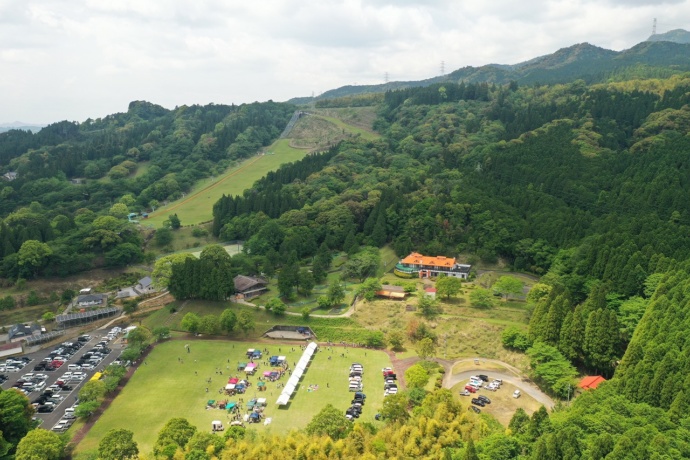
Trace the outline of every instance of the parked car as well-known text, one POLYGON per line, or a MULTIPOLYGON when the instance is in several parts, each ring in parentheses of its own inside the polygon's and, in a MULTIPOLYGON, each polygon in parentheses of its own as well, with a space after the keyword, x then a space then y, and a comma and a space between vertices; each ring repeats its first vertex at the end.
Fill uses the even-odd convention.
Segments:
POLYGON ((473 405, 468 408, 470 409, 477 414, 481 413, 481 409, 473 405))
POLYGON ((513 394, 513 398, 518 398, 522 395, 521 394, 520 390, 515 390, 513 394))
POLYGON ((481 375, 476 376, 480 379, 485 382, 487 382, 489 381, 489 377, 486 375, 479 374, 481 375))
POLYGON ((472 393, 476 393, 477 391, 478 390, 474 387, 468 384, 469 385, 466 385, 464 389, 469 392, 472 393))
POLYGON ((486 404, 490 404, 491 402, 491 400, 487 397, 483 395, 479 395, 477 398, 486 404))
POLYGON ((469 396, 472 394, 467 390, 462 390, 464 391, 460 391, 459 394, 461 396, 469 396))
POLYGON ((472 404, 475 405, 482 407, 486 406, 485 405, 485 403, 481 400, 477 398, 473 398, 471 401, 472 404))

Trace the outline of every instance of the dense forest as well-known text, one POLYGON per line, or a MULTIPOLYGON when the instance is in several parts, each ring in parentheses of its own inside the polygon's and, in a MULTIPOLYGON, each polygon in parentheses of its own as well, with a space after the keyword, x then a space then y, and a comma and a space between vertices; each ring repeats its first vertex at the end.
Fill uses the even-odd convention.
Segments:
MULTIPOLYGON (((442 83, 388 92, 379 98, 376 128, 383 136, 379 141, 350 140, 275 171, 239 196, 224 197, 214 205, 212 233, 225 240, 245 240, 245 254, 230 259, 220 252, 204 254, 199 260, 188 258, 173 265, 171 283, 178 298, 224 299, 233 290, 226 273, 297 272, 299 261, 318 260, 335 249, 358 255, 389 243, 400 257, 412 251, 463 257, 468 263, 502 261, 512 268, 542 276, 528 298, 534 305, 528 332, 514 335, 503 344, 528 353, 541 385, 555 396, 566 398, 574 369, 604 374, 611 381, 548 415, 544 409, 529 417, 517 411, 508 430, 459 409, 444 391, 426 395, 400 394, 384 407, 388 427, 378 430, 363 423, 335 433, 312 430, 283 437, 243 440, 240 436, 223 447, 222 459, 249 452, 268 458, 300 458, 653 459, 690 457, 690 386, 688 316, 690 241, 690 75, 676 75, 668 78, 612 81, 593 85, 580 80, 565 84, 442 83)), ((127 113, 79 124, 62 122, 33 135, 14 130, 0 136, 0 167, 18 172, 18 179, 3 183, 0 234, 1 276, 8 278, 61 274, 90 267, 98 256, 108 265, 125 265, 143 258, 141 236, 121 212, 148 208, 185 190, 198 178, 217 172, 276 137, 295 107, 273 103, 232 106, 183 107, 171 112, 148 103, 133 103, 127 113), (73 185, 68 179, 88 177, 86 185, 73 185), (142 163, 148 163, 143 175, 133 174, 142 163)), ((356 106, 363 102, 352 96, 339 102, 356 106)))
MULTIPOLYGON (((320 245, 350 252, 353 246, 392 244, 400 257, 413 250, 431 254, 466 255, 468 262, 505 260, 515 269, 543 275, 531 298, 535 306, 527 336, 503 344, 527 351, 534 366, 549 364, 541 383, 553 393, 565 398, 573 367, 614 378, 594 394, 582 396, 571 407, 558 409, 545 427, 526 439, 507 441, 502 454, 484 449, 495 440, 493 435, 478 442, 476 457, 463 450, 446 452, 446 458, 635 458, 684 458, 690 455, 687 426, 690 407, 687 346, 688 260, 690 256, 690 157, 690 77, 677 76, 666 79, 635 80, 589 85, 582 81, 559 85, 440 84, 385 93, 376 127, 385 137, 379 142, 345 142, 325 153, 303 159, 301 168, 285 167, 275 175, 283 179, 257 185, 239 197, 224 197, 214 208, 214 232, 226 238, 245 238, 249 254, 274 257, 277 262, 291 256, 312 257, 320 245), (300 246, 287 237, 295 232, 314 242, 300 246), (552 378, 557 367, 566 367, 567 379, 552 378), (327 161, 319 171, 315 164, 327 161)), ((377 449, 374 439, 365 449, 377 449)))
POLYGON ((91 268, 95 265, 122 266, 143 260, 142 239, 137 228, 126 219, 128 213, 154 210, 162 203, 179 198, 202 178, 222 173, 235 162, 252 155, 278 137, 294 110, 293 105, 268 102, 234 106, 216 105, 181 107, 171 110, 143 101, 131 102, 127 112, 78 123, 64 121, 50 125, 34 134, 17 129, 0 134, 0 172, 16 172, 16 179, 0 183, 0 277, 13 279, 45 275, 66 275, 91 268))

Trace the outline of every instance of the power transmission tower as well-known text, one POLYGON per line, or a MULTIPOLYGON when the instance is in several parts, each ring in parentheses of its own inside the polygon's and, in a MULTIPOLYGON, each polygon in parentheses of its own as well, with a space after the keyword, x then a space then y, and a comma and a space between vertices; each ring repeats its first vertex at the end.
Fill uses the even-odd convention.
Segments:
POLYGON ((445 75, 445 62, 442 60, 440 64, 441 76, 445 75))
POLYGON ((387 83, 389 82, 389 76, 388 72, 385 72, 384 76, 384 80, 386 84, 387 83))
POLYGON ((653 21, 653 26, 652 35, 656 35, 657 27, 657 18, 654 18, 653 21))

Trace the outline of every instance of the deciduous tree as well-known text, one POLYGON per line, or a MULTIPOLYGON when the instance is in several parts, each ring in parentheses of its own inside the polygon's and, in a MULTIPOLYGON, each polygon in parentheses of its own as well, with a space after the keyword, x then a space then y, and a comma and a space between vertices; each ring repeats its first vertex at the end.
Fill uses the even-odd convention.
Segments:
POLYGON ((98 451, 100 460, 121 460, 137 458, 139 451, 137 443, 133 440, 133 432, 126 429, 112 429, 103 437, 99 443, 98 451))
POLYGON ((322 435, 328 435, 332 440, 337 440, 345 438, 352 427, 352 423, 346 419, 341 410, 337 409, 332 404, 327 404, 319 413, 314 416, 305 429, 308 434, 317 436, 322 435))
POLYGON ((26 436, 22 438, 17 447, 15 460, 59 460, 63 457, 64 443, 58 434, 44 429, 38 428, 28 432, 26 436))

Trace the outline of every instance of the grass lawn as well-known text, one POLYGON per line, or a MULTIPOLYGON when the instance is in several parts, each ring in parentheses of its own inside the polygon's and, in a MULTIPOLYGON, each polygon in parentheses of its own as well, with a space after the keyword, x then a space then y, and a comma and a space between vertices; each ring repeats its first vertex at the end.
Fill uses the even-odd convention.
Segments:
MULTIPOLYGON (((205 410, 207 400, 236 399, 218 395, 218 389, 226 383, 229 374, 235 376, 237 361, 246 361, 244 354, 247 348, 268 348, 271 354, 282 354, 287 356, 291 364, 299 359, 302 353, 298 346, 285 345, 244 342, 195 340, 185 341, 173 340, 157 346, 138 369, 120 394, 77 448, 78 454, 96 450, 98 442, 110 429, 125 428, 133 431, 141 452, 150 453, 160 428, 172 417, 184 417, 201 430, 210 430, 211 420, 229 421, 226 412, 218 409, 205 410), (184 349, 185 342, 190 344, 191 353, 187 354, 184 349), (215 373, 217 368, 221 368, 222 376, 215 373), (206 383, 209 376, 212 380, 211 384, 206 383), (184 360, 181 365, 177 358, 184 360)), ((374 422, 374 415, 380 409, 383 399, 383 383, 379 369, 391 365, 386 353, 371 350, 334 348, 332 352, 323 347, 315 356, 288 406, 280 408, 274 404, 280 392, 275 383, 269 383, 266 392, 255 392, 257 377, 250 377, 251 388, 244 396, 245 402, 253 397, 266 397, 269 404, 264 414, 272 419, 271 425, 256 424, 247 426, 260 432, 285 433, 293 429, 302 429, 328 402, 343 411, 349 406, 352 394, 348 392, 348 372, 351 362, 360 362, 365 368, 364 389, 367 395, 367 402, 360 420, 374 422), (319 385, 316 391, 308 391, 309 385, 319 385)), ((287 382, 287 375, 280 381, 287 382)))
POLYGON ((146 220, 146 224, 160 227, 170 214, 176 213, 183 225, 194 225, 212 220, 212 206, 224 195, 240 195, 244 190, 249 188, 258 180, 271 171, 275 170, 282 164, 299 160, 306 155, 306 151, 290 147, 287 138, 275 142, 265 150, 271 154, 256 156, 246 160, 236 167, 229 169, 224 175, 211 179, 205 179, 196 184, 193 190, 185 197, 158 209, 146 220))

